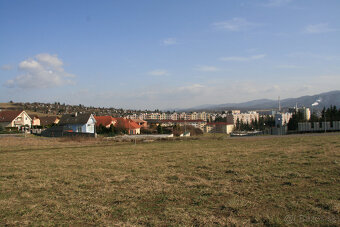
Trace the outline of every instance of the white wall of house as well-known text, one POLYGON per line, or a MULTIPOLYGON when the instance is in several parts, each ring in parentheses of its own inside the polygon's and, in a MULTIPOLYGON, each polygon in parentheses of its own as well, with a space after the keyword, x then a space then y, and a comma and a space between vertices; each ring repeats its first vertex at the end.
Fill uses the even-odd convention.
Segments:
POLYGON ((96 122, 92 114, 89 118, 87 123, 85 124, 73 124, 65 125, 70 128, 71 128, 73 132, 88 133, 95 133, 95 126, 96 122))
POLYGON ((91 115, 86 125, 83 126, 85 126, 84 131, 84 132, 89 133, 95 133, 95 126, 96 122, 93 116, 91 115))
POLYGON ((30 128, 31 126, 32 119, 29 116, 25 111, 24 111, 20 113, 7 127, 16 127, 20 128, 22 126, 28 125, 30 128))

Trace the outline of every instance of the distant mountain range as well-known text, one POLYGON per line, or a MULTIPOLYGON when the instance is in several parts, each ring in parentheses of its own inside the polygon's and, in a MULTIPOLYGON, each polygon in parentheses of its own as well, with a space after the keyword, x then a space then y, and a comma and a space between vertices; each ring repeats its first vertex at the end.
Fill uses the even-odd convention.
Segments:
MULTIPOLYGON (((292 98, 284 99, 280 101, 282 109, 283 108, 295 107, 296 103, 300 107, 307 107, 311 108, 312 107, 316 109, 321 109, 324 107, 328 107, 331 105, 335 105, 340 108, 340 91, 338 90, 309 96, 304 96, 297 98, 292 98)), ((246 102, 240 103, 229 103, 213 105, 210 104, 193 107, 192 108, 177 110, 180 111, 188 111, 221 110, 233 109, 248 110, 257 110, 274 109, 278 108, 278 100, 262 99, 257 99, 259 100, 254 100, 246 102)))

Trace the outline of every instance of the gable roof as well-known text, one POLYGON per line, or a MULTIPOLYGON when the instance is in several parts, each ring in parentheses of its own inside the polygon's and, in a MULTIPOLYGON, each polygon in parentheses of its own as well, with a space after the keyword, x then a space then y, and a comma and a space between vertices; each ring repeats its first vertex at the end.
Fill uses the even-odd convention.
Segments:
POLYGON ((63 125, 82 124, 82 125, 87 123, 92 114, 90 113, 85 113, 83 114, 66 114, 62 116, 59 122, 59 125, 63 125))
POLYGON ((110 116, 94 116, 94 117, 96 121, 96 126, 101 126, 99 125, 107 126, 113 124, 114 121, 115 123, 116 119, 110 116))
POLYGON ((0 122, 11 122, 23 112, 23 110, 20 110, 16 111, 0 111, 0 122))
POLYGON ((125 129, 136 129, 141 128, 141 126, 137 124, 137 123, 130 119, 120 118, 116 118, 117 122, 117 126, 120 127, 124 128, 125 129))
POLYGON ((56 119, 60 117, 57 116, 43 116, 45 117, 40 117, 40 125, 44 126, 53 124, 54 122, 55 124, 56 119))

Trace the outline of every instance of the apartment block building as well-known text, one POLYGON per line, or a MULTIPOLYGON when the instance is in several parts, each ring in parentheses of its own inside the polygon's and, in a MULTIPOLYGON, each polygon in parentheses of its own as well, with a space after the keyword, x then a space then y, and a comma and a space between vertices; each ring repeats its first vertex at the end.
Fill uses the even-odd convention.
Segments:
POLYGON ((255 111, 249 111, 251 112, 243 113, 236 112, 233 114, 229 114, 225 117, 227 118, 227 123, 236 125, 238 120, 241 123, 247 124, 246 123, 250 124, 251 122, 256 120, 259 121, 259 113, 258 113, 255 111))

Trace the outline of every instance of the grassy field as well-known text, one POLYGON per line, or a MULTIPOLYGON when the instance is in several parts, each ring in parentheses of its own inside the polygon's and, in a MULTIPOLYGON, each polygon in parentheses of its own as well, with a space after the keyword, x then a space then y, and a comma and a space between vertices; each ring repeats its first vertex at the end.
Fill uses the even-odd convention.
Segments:
POLYGON ((134 144, 130 143, 116 143, 102 140, 72 141, 65 139, 25 138, 0 138, 0 225, 74 225, 139 226, 207 226, 234 225, 238 226, 251 225, 267 226, 280 225, 340 225, 340 135, 327 135, 243 138, 228 138, 221 136, 204 136, 195 140, 158 141, 160 142, 134 144))
MULTIPOLYGON (((24 107, 20 105, 15 103, 0 103, 0 109, 7 110, 22 110, 23 108, 24 107)), ((35 116, 36 115, 40 117, 50 116, 54 116, 55 115, 48 114, 37 112, 32 111, 28 110, 25 110, 25 112, 31 116, 35 116)))

